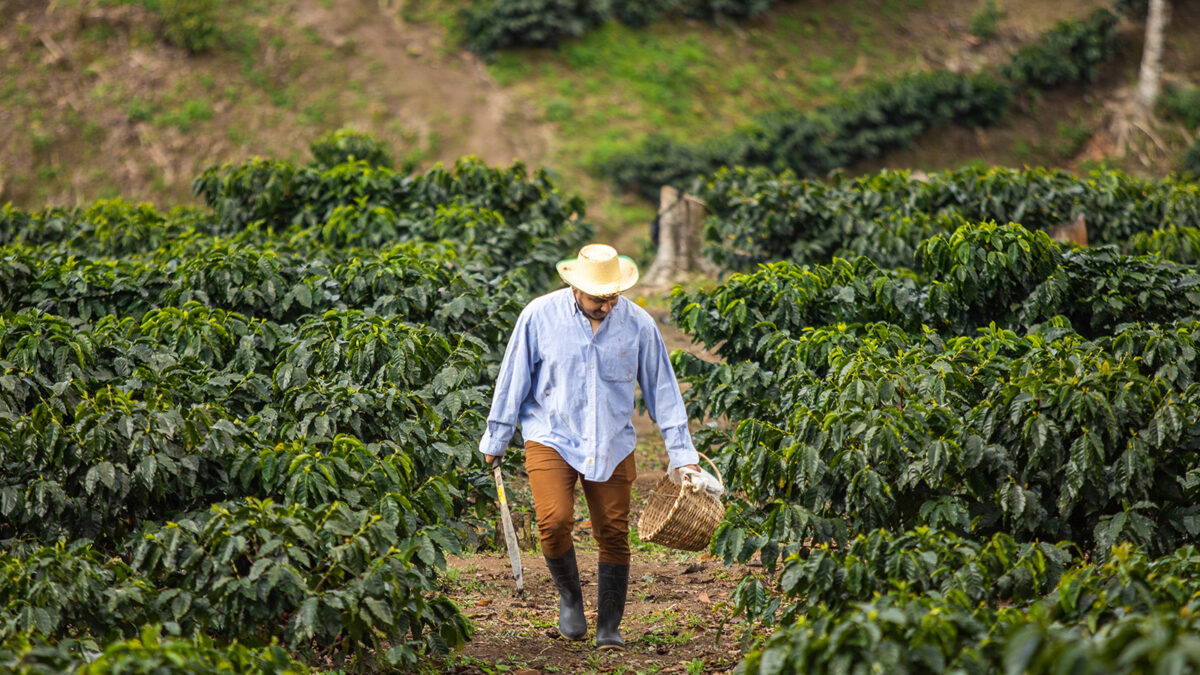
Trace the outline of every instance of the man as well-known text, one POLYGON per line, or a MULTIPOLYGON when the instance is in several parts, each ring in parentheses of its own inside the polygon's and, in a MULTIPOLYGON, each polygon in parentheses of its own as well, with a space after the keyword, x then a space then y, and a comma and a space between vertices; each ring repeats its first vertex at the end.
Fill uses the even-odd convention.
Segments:
POLYGON ((573 541, 575 481, 581 479, 599 552, 596 646, 602 649, 621 649, 625 646, 619 630, 627 594, 630 554, 628 539, 631 486, 635 478, 633 413, 635 384, 640 385, 647 408, 660 427, 670 459, 669 470, 685 467, 700 469, 687 425, 687 416, 666 348, 652 316, 620 295, 638 281, 637 265, 608 245, 590 244, 581 249, 577 258, 560 261, 555 267, 569 287, 534 299, 519 315, 501 365, 486 430, 479 447, 490 463, 500 460, 517 424, 521 426, 542 551, 559 595, 559 634, 570 640, 583 639, 587 630, 573 541))

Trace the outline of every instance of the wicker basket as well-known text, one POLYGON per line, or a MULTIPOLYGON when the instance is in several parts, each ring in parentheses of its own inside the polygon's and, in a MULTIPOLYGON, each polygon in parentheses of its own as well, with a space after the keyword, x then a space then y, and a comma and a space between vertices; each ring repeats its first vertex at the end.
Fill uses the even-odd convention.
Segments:
MULTIPOLYGON (((689 551, 699 551, 708 547, 712 536, 724 516, 724 507, 719 498, 691 484, 686 478, 683 485, 676 485, 665 474, 650 495, 638 521, 638 534, 641 539, 673 549, 689 551)), ((723 484, 723 480, 719 471, 708 457, 699 455, 713 467, 719 481, 723 484)))

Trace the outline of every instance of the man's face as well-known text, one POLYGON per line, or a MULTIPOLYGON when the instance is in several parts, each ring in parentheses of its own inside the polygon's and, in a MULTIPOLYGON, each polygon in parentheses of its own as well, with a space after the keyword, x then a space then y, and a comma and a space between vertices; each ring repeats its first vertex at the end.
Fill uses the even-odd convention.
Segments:
POLYGON ((578 306, 583 314, 590 319, 598 321, 603 321, 616 305, 620 297, 619 294, 603 297, 592 296, 583 292, 578 289, 572 289, 578 306))

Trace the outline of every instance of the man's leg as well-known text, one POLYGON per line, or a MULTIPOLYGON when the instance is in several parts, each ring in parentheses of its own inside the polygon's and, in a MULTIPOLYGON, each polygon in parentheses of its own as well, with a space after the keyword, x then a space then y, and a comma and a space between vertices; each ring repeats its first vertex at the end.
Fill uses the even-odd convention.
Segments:
POLYGON ((526 465, 537 519, 540 542, 547 565, 559 595, 559 632, 563 637, 573 640, 583 639, 587 631, 577 565, 572 536, 574 521, 574 486, 578 474, 553 448, 534 441, 525 441, 526 465))
POLYGON ((601 483, 583 481, 584 492, 589 506, 594 536, 599 546, 597 644, 600 649, 622 649, 625 645, 618 628, 623 616, 627 592, 630 557, 630 549, 628 540, 631 488, 636 475, 635 457, 631 454, 620 463, 609 480, 601 483))

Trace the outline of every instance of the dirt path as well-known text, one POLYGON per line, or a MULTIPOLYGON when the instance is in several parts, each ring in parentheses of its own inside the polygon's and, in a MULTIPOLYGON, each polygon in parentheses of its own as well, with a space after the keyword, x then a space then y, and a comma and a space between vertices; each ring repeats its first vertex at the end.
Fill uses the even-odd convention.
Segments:
POLYGON ((508 558, 503 554, 481 554, 450 560, 449 594, 476 626, 475 636, 454 660, 453 672, 461 675, 495 672, 500 666, 540 673, 628 672, 633 673, 713 673, 730 671, 741 658, 736 625, 720 626, 729 613, 723 604, 746 570, 727 567, 707 555, 674 553, 650 544, 637 544, 631 566, 629 591, 622 632, 628 646, 624 652, 598 652, 594 647, 597 554, 586 535, 577 545, 589 635, 584 641, 570 642, 557 636, 557 595, 540 554, 523 551, 525 593, 517 597, 508 558))
MULTIPOLYGON (((519 158, 537 164, 546 156, 551 137, 550 129, 527 104, 518 103, 489 77, 482 62, 468 51, 445 53, 446 32, 434 24, 403 22, 398 8, 390 9, 391 3, 374 0, 356 0, 334 4, 320 0, 295 0, 289 9, 297 24, 317 33, 326 44, 350 50, 361 68, 374 63, 384 64, 383 76, 363 79, 364 93, 381 107, 394 122, 424 138, 436 133, 440 141, 436 159, 449 163, 466 154, 477 155, 490 164, 507 165, 519 158)), ((370 126, 370 119, 354 120, 360 126, 370 126)))

